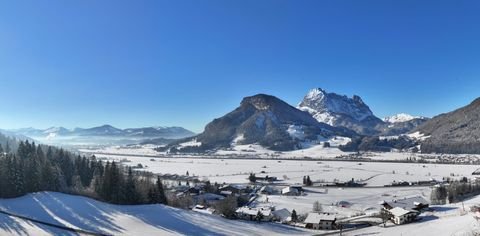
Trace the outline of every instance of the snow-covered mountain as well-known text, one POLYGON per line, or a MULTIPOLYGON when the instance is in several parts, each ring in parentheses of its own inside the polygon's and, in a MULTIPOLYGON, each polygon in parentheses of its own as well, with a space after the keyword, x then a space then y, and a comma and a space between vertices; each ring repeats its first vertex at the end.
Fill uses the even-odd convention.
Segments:
POLYGON ((174 140, 193 136, 196 134, 181 127, 151 127, 135 128, 121 129, 108 125, 102 125, 102 126, 90 128, 76 128, 71 130, 61 127, 53 127, 46 129, 27 128, 11 130, 4 130, 3 133, 15 136, 27 137, 38 141, 39 142, 52 145, 71 146, 92 146, 137 144, 147 142, 162 142, 160 143, 170 142, 174 140))
POLYGON ((102 125, 102 126, 85 129, 81 128, 75 128, 71 134, 70 135, 91 136, 110 136, 123 135, 124 133, 123 129, 116 128, 110 125, 102 125))
POLYGON ((351 98, 344 95, 340 95, 335 93, 329 93, 319 87, 308 92, 301 103, 298 105, 298 109, 308 112, 318 121, 337 127, 343 127, 351 129, 360 134, 369 135, 378 133, 378 126, 384 125, 384 122, 373 114, 368 105, 364 103, 360 97, 355 95, 351 98))
POLYGON ((56 137, 67 136, 96 136, 137 137, 160 138, 183 138, 193 136, 194 133, 181 127, 153 127, 135 128, 121 129, 108 125, 102 125, 102 126, 90 128, 76 128, 71 130, 61 127, 53 127, 46 129, 24 128, 21 129, 7 130, 13 133, 19 134, 33 138, 52 136, 56 137))
POLYGON ((419 116, 413 116, 409 114, 404 113, 400 113, 395 115, 386 117, 383 120, 384 122, 389 123, 398 123, 407 122, 416 119, 426 119, 425 117, 419 116))
POLYGON ((191 151, 204 151, 219 148, 228 148, 234 145, 258 144, 271 150, 284 151, 302 148, 302 143, 332 136, 354 136, 354 132, 344 128, 336 128, 324 123, 320 123, 312 117, 309 113, 301 111, 279 99, 273 96, 263 94, 259 94, 254 96, 244 98, 239 107, 222 117, 214 120, 206 126, 205 131, 196 137, 170 146, 176 150, 191 151))

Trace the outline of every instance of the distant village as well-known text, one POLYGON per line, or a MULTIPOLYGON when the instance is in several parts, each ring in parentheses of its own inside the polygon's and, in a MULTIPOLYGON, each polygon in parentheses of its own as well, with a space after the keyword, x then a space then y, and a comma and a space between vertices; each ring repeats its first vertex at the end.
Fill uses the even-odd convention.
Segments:
MULTIPOLYGON (((170 179, 169 200, 177 207, 188 209, 204 214, 214 214, 234 220, 239 220, 263 222, 274 222, 314 230, 340 231, 349 230, 377 225, 400 225, 412 223, 421 219, 420 215, 425 212, 432 211, 430 207, 433 199, 435 204, 444 204, 460 200, 459 196, 465 196, 469 194, 480 193, 480 188, 477 180, 468 180, 454 181, 447 178, 440 181, 435 180, 423 182, 396 182, 384 187, 391 187, 421 185, 432 186, 432 199, 427 199, 422 196, 415 196, 400 198, 393 196, 385 196, 385 200, 357 215, 349 217, 322 209, 321 205, 330 204, 315 202, 310 213, 301 213, 293 209, 279 208, 269 202, 269 197, 276 196, 294 197, 299 196, 308 196, 310 189, 328 192, 328 188, 365 188, 366 184, 353 179, 347 182, 317 183, 312 182, 309 176, 304 177, 303 184, 286 185, 275 176, 249 174, 249 184, 243 184, 211 183, 207 181, 201 181, 187 174, 186 176, 166 175, 162 178, 170 179), (455 192, 451 190, 468 185, 471 192, 455 192)), ((352 203, 338 199, 337 203, 332 203, 336 207, 348 209, 352 203)))

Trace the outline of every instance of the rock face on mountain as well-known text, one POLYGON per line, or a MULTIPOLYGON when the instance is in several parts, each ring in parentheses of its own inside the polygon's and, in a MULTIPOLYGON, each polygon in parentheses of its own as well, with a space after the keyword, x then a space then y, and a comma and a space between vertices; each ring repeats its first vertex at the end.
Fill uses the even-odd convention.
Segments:
POLYGON ((464 153, 462 154, 473 153, 477 154, 480 153, 480 97, 470 104, 464 107, 449 113, 443 114, 433 118, 417 128, 414 132, 418 132, 426 139, 422 142, 421 151, 427 153, 464 153))
POLYGON ((317 121, 326 123, 336 127, 344 127, 353 130, 362 135, 371 135, 378 134, 385 123, 380 119, 374 115, 370 109, 359 96, 354 96, 351 98, 333 93, 329 93, 322 89, 318 88, 312 90, 305 96, 303 100, 298 106, 298 108, 311 114, 317 121))
POLYGON ((220 118, 214 120, 206 126, 205 131, 193 139, 197 144, 195 149, 210 150, 218 148, 227 148, 233 145, 252 144, 259 144, 268 149, 281 151, 290 150, 301 148, 301 143, 309 140, 313 141, 323 137, 330 137, 335 135, 346 136, 353 136, 354 132, 341 128, 335 128, 323 123, 320 123, 312 117, 309 113, 301 111, 279 99, 273 96, 263 94, 259 94, 254 96, 244 98, 239 107, 233 111, 220 118))
POLYGON ((382 120, 375 116, 368 106, 360 97, 355 95, 351 98, 346 96, 327 92, 322 89, 319 88, 309 91, 302 101, 298 106, 298 108, 311 114, 317 121, 326 123, 335 127, 342 127, 350 129, 362 135, 368 136, 377 135, 395 135, 404 134, 414 129, 427 120, 425 117, 416 117, 405 114, 396 115, 382 120))

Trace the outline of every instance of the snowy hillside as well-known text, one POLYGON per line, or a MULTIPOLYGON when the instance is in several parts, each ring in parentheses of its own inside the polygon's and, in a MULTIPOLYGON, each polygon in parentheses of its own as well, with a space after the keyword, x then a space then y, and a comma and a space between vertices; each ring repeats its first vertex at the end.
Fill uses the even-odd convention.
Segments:
MULTIPOLYGON (((51 192, 42 192, 14 199, 0 199, 0 210, 24 216, 57 225, 110 235, 308 235, 308 231, 304 231, 275 224, 261 224, 227 220, 220 217, 202 214, 168 207, 160 205, 124 206, 111 205, 83 197, 51 192)), ((0 235, 77 235, 64 230, 0 214, 0 235)))

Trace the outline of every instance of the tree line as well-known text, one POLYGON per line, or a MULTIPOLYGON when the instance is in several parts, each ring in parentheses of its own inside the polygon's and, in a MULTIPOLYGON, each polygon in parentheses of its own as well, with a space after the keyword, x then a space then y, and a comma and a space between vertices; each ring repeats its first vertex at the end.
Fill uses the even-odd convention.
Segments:
POLYGON ((478 195, 480 194, 480 183, 476 181, 468 181, 467 178, 463 178, 459 181, 450 181, 445 185, 438 185, 433 188, 431 194, 431 200, 432 204, 441 204, 454 203, 462 201, 467 197, 478 195))
POLYGON ((15 144, 16 150, 11 149, 11 144, 7 151, 0 141, 0 198, 12 198, 22 196, 28 193, 43 191, 53 191, 71 194, 75 194, 94 198, 101 201, 117 204, 124 204, 133 205, 137 204, 156 203, 167 204, 167 200, 161 179, 148 172, 138 172, 114 162, 104 162, 97 160, 95 156, 89 157, 75 155, 65 150, 43 145, 37 145, 33 142, 22 141, 15 144))

